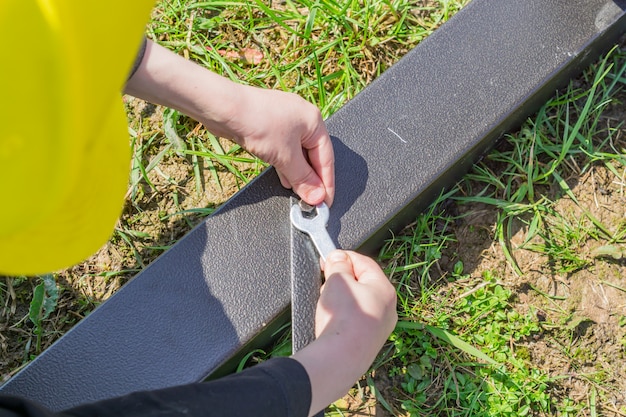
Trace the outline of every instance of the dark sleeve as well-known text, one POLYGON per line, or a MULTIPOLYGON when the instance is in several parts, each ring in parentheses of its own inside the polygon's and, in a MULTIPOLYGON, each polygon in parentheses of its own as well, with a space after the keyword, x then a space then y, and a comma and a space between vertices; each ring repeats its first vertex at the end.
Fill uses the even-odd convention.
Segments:
POLYGON ((55 414, 45 410, 30 401, 13 397, 0 397, 0 417, 75 417, 90 416, 107 417, 111 416, 128 417, 146 417, 150 416, 169 417, 179 416, 194 417, 228 416, 291 417, 307 417, 312 396, 308 375, 300 363, 290 358, 275 358, 236 374, 205 383, 197 383, 152 391, 134 393, 121 397, 84 405, 55 414))
POLYGON ((132 77, 139 67, 143 59, 145 53, 147 42, 147 38, 145 37, 144 36, 139 50, 127 79, 128 80, 132 77))

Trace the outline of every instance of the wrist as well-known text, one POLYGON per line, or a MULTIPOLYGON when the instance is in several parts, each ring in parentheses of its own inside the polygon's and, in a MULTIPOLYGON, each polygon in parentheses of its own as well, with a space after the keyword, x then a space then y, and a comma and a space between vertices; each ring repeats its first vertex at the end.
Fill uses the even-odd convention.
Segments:
POLYGON ((369 368, 378 350, 378 346, 373 346, 369 343, 363 343, 362 338, 355 333, 337 333, 330 331, 322 334, 308 346, 293 355, 293 359, 297 360, 305 369, 309 377, 312 393, 310 415, 315 414, 347 393, 356 382, 369 368))

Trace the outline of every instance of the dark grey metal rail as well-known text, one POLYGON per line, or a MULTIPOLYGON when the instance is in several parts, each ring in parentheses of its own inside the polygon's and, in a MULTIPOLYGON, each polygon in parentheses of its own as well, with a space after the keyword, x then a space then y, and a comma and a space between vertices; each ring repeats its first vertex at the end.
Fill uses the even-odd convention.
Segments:
MULTIPOLYGON (((589 0, 475 0, 326 121, 335 145, 337 161, 337 194, 328 229, 340 247, 373 251, 392 230, 397 230, 411 220, 447 186, 455 181, 504 133, 515 127, 575 74, 613 44, 626 27, 625 1, 589 0)), ((290 297, 290 253, 289 192, 283 189, 271 168, 229 201, 2 387, 2 392, 26 395, 56 410, 87 401, 106 398, 141 389, 151 389, 202 380, 247 347, 267 341, 274 329, 287 320, 290 297)))

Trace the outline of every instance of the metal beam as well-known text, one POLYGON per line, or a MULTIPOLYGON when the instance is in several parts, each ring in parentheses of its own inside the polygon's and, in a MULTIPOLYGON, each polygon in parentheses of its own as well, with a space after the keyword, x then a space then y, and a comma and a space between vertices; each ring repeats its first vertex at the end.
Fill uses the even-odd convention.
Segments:
MULTIPOLYGON (((503 133, 517 126, 560 87, 614 43, 626 27, 625 1, 589 0, 475 0, 326 121, 334 142, 337 161, 337 193, 328 229, 341 247, 373 252, 387 235, 408 223, 446 187, 455 182, 503 133)), ((272 168, 242 190, 2 387, 2 392, 25 395, 57 410, 81 403, 136 391, 202 380, 248 346, 256 344, 287 320, 290 300, 290 250, 289 193, 282 188, 272 168)))

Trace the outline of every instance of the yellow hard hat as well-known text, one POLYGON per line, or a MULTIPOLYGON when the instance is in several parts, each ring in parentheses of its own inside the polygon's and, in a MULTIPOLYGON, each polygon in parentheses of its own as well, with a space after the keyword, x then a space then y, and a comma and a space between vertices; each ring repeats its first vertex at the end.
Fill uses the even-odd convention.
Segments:
POLYGON ((130 155, 127 125, 120 94, 139 47, 154 0, 142 0, 97 2, 80 0, 1 0, 0 5, 0 34, 4 40, 0 79, 0 275, 31 275, 54 271, 81 261, 99 249, 108 239, 121 212, 127 185, 130 155))

